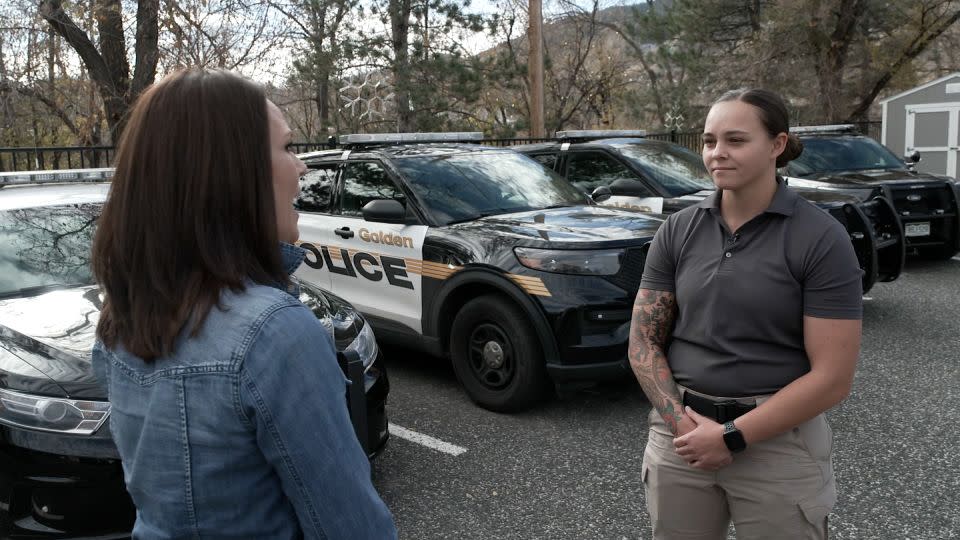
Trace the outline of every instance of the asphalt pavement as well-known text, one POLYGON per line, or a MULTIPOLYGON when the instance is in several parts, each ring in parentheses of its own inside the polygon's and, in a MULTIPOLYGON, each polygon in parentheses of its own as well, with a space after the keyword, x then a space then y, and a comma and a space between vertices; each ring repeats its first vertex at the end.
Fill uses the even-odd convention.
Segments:
MULTIPOLYGON (((448 363, 410 350, 386 348, 391 388, 388 413, 397 429, 384 453, 374 461, 374 482, 394 514, 402 539, 630 539, 651 537, 639 473, 650 406, 633 380, 587 389, 520 414, 503 415, 476 408, 462 392, 448 363)), ((851 397, 828 414, 834 431, 834 463, 841 495, 829 521, 831 539, 960 539, 960 257, 944 262, 911 261, 898 281, 875 286, 865 299, 863 348, 851 397)))

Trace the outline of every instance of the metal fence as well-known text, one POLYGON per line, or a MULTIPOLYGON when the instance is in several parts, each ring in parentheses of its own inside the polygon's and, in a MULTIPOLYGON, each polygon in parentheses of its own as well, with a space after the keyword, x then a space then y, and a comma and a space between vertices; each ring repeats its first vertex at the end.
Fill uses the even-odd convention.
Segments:
POLYGON ((107 167, 112 164, 115 153, 114 148, 109 146, 95 146, 91 147, 36 147, 22 148, 0 147, 0 172, 39 170, 74 169, 107 167))
POLYGON ((862 134, 866 135, 882 143, 881 139, 882 137, 882 121, 869 121, 867 122, 858 122, 854 123, 862 134))
MULTIPOLYGON (((0 172, 17 171, 91 168, 112 166, 115 155, 115 148, 108 146, 96 146, 94 147, 38 147, 20 148, 0 147, 0 172)), ((646 138, 674 142, 699 153, 701 145, 701 130, 696 130, 647 133, 646 138)), ((495 138, 479 141, 483 144, 502 147, 524 144, 555 141, 551 138, 495 138)), ((335 148, 333 142, 299 142, 293 144, 294 150, 299 153, 335 148)), ((878 141, 881 137, 881 121, 855 123, 860 132, 878 141)))
POLYGON ((335 143, 320 143, 301 142, 297 143, 291 143, 291 145, 297 154, 316 151, 330 149, 335 147, 335 143))
POLYGON ((675 131, 664 132, 648 133, 645 138, 656 140, 667 141, 675 143, 697 152, 699 152, 702 145, 701 140, 702 130, 686 131, 675 131))

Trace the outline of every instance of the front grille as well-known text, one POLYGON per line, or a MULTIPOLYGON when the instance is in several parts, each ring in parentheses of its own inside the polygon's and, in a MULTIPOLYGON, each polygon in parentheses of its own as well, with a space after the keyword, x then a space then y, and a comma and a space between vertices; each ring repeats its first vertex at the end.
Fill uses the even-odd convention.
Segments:
POLYGON ((953 198, 948 185, 944 183, 939 185, 891 185, 892 202, 898 214, 903 218, 940 216, 952 214, 956 212, 953 202, 953 198))
POLYGON ((646 255, 649 248, 649 243, 640 247, 632 248, 628 248, 625 253, 622 261, 620 271, 616 274, 607 278, 610 281, 626 291, 631 297, 635 295, 638 289, 642 278, 646 255))
POLYGON ((956 244, 958 209, 951 186, 945 182, 941 184, 890 185, 889 188, 893 205, 905 228, 904 238, 907 249, 947 246, 956 244), (911 234, 910 228, 920 226, 928 227, 928 231, 922 231, 918 234, 911 234))

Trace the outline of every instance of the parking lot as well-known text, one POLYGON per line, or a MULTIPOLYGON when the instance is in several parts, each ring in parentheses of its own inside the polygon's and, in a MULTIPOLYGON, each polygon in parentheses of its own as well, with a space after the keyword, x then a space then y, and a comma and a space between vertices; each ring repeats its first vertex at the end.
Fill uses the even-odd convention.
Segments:
MULTIPOLYGON (((522 414, 501 415, 475 407, 461 391, 448 363, 407 350, 388 348, 388 364, 392 386, 389 404, 390 420, 396 427, 389 446, 374 463, 374 481, 395 516, 402 538, 534 538, 609 539, 649 537, 649 523, 639 476, 649 405, 633 380, 585 390, 522 414)), ((960 538, 960 256, 944 262, 910 261, 904 274, 894 283, 877 285, 865 299, 863 348, 851 397, 829 414, 834 431, 834 460, 841 497, 829 521, 832 539, 929 539, 960 538)))

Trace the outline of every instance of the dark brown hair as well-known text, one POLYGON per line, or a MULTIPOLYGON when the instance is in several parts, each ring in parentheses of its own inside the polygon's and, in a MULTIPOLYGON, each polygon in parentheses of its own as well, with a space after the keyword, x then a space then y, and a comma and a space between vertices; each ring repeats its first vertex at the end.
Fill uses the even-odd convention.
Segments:
POLYGON ((788 136, 786 145, 782 153, 777 157, 776 167, 783 167, 792 160, 800 156, 803 150, 803 143, 794 135, 789 133, 789 117, 787 108, 780 96, 773 92, 764 89, 754 88, 746 88, 728 91, 713 104, 730 101, 741 101, 749 104, 758 109, 760 119, 772 139, 781 133, 786 133, 788 136))
POLYGON ((131 353, 147 361, 172 353, 178 336, 192 320, 191 333, 197 334, 211 308, 218 304, 222 289, 242 290, 246 281, 287 284, 279 254, 270 159, 267 99, 261 86, 225 70, 185 69, 169 75, 143 93, 133 107, 119 143, 111 189, 101 215, 93 245, 92 269, 106 296, 96 335, 110 348, 120 344, 131 353))

